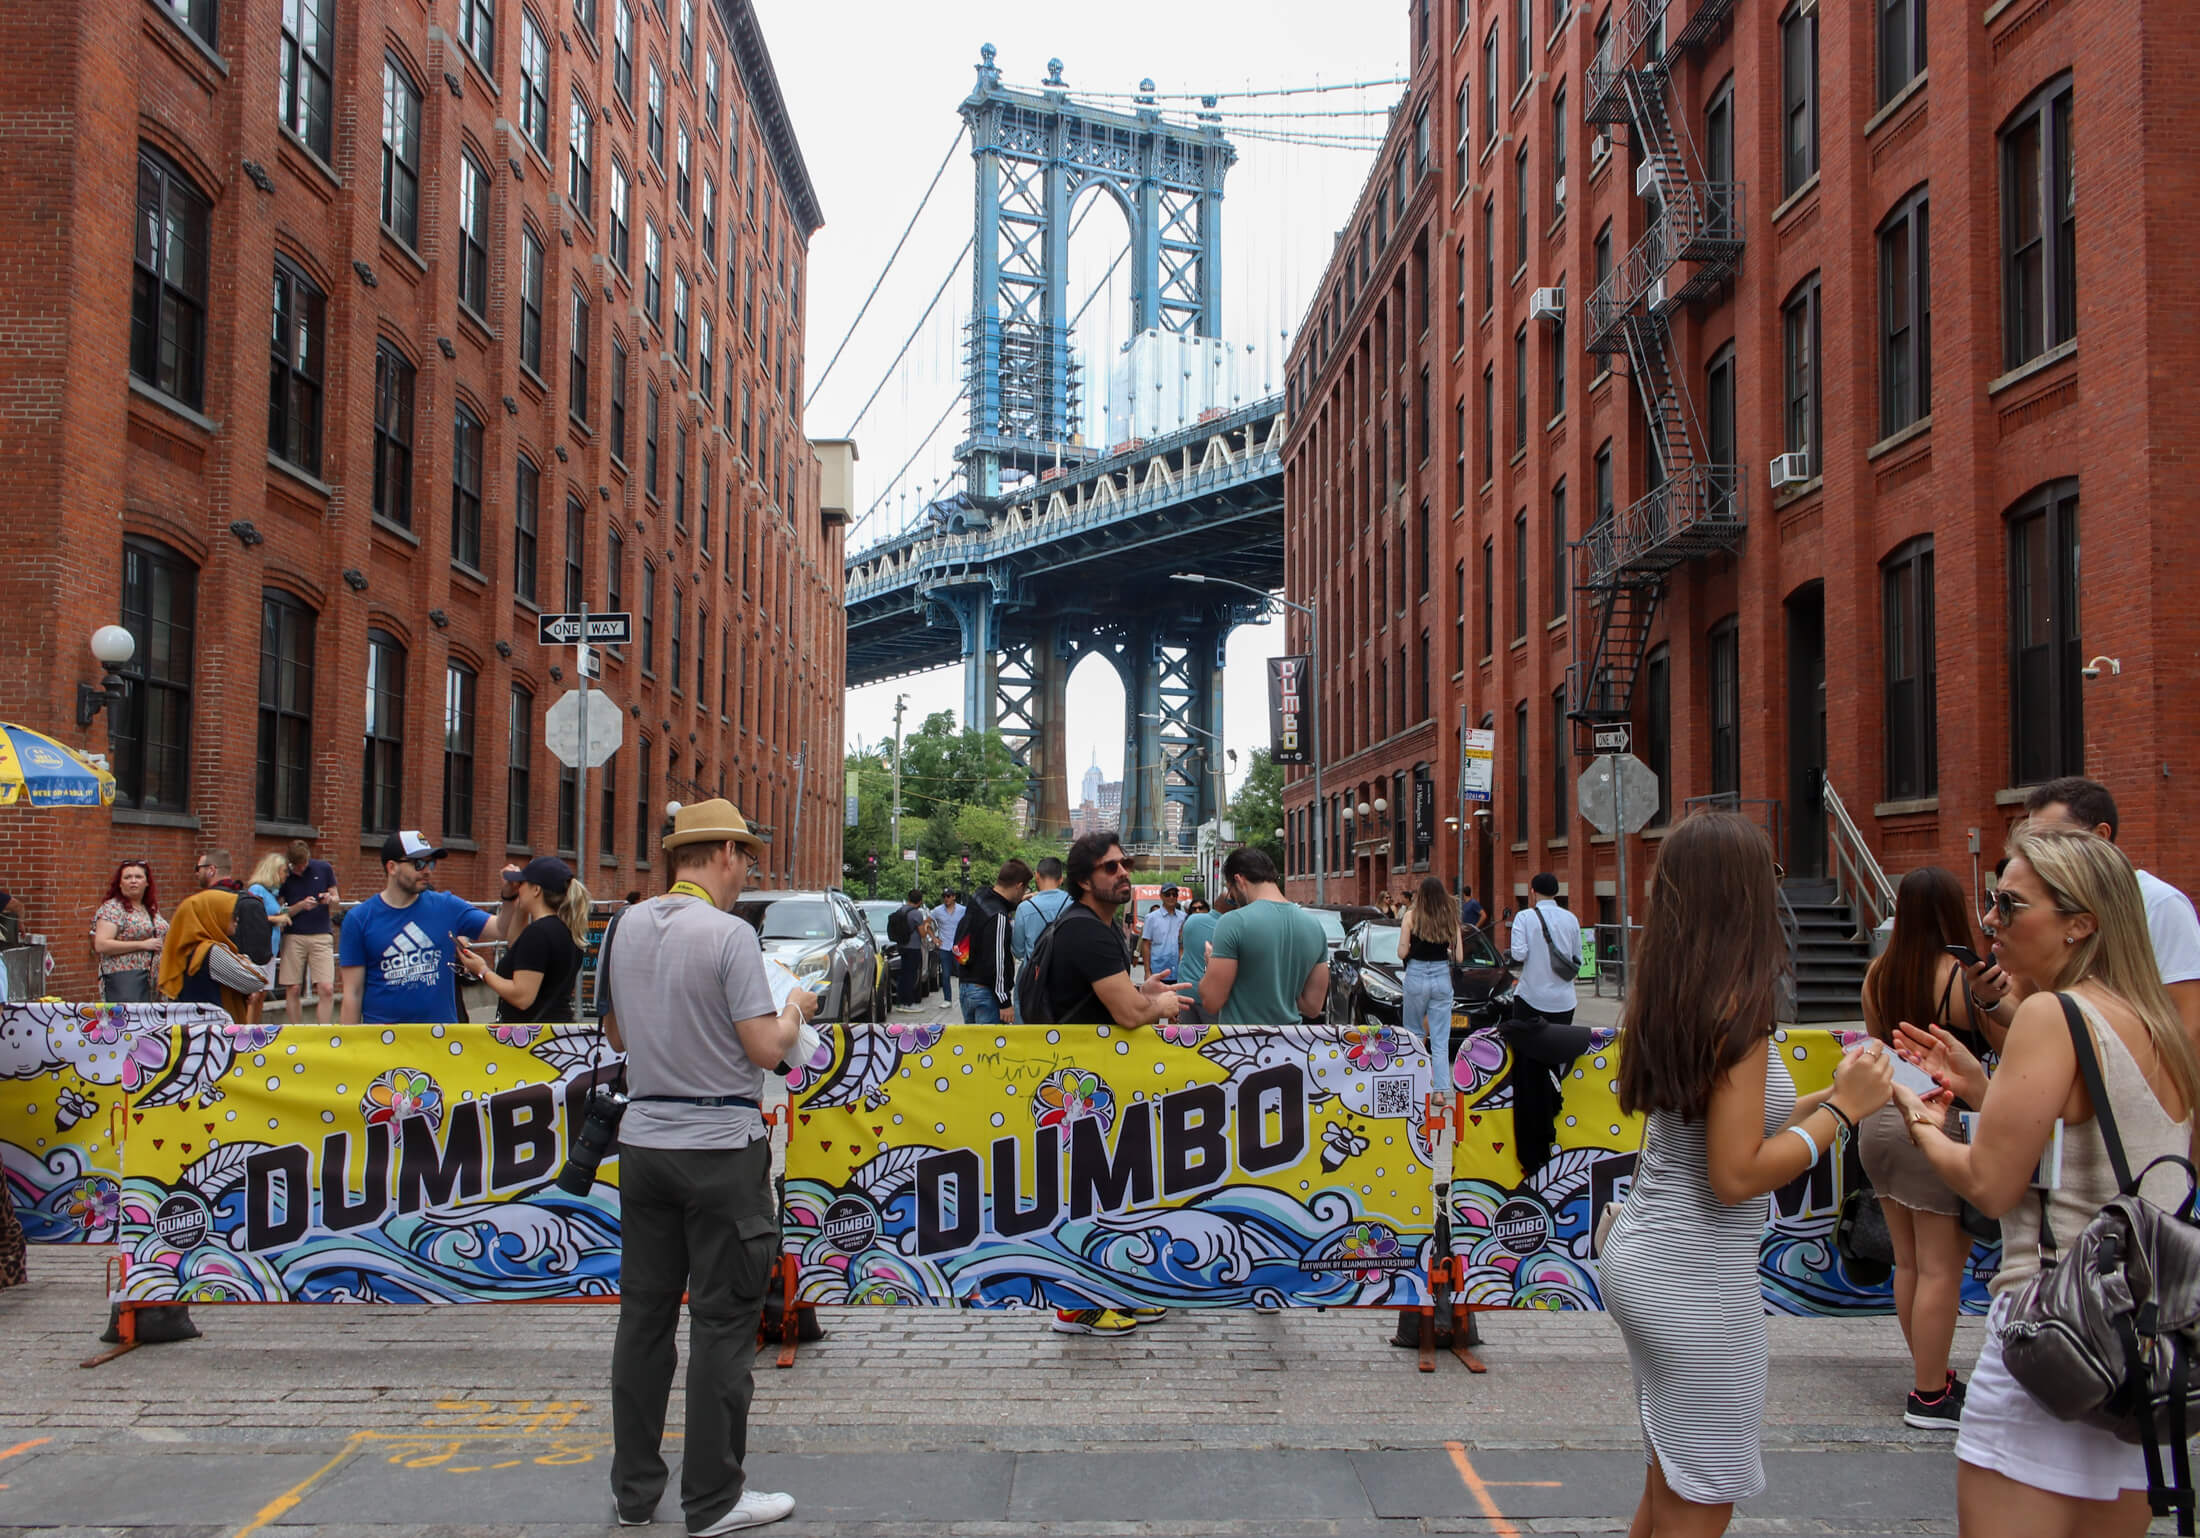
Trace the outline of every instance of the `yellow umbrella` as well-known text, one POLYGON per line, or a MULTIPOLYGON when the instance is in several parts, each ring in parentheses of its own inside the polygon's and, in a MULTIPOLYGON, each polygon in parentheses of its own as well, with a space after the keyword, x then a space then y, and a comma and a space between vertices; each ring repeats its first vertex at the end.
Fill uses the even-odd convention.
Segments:
POLYGON ((87 760, 75 750, 49 736, 17 724, 0 722, 0 806, 26 804, 37 807, 104 806, 111 804, 117 793, 113 774, 87 760))

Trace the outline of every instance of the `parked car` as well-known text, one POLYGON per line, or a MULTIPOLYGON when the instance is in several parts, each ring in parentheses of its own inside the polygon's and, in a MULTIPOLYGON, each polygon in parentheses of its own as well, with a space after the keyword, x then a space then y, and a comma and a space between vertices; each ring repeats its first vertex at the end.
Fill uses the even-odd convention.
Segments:
MULTIPOLYGON (((888 921, 893 913, 906 904, 888 899, 865 899, 855 905, 865 918, 887 964, 889 1005, 893 994, 893 978, 898 975, 900 946, 888 938, 888 921)), ((935 949, 926 954, 922 993, 927 997, 940 988, 940 967, 939 952, 935 949)))
POLYGON ((757 929, 766 959, 783 963, 804 987, 820 996, 819 1018, 844 1022, 887 1020, 893 1002, 885 952, 856 903, 838 891, 747 892, 731 911, 757 929))
POLYGON ((1304 910, 1322 926, 1328 946, 1330 960, 1334 964, 1340 948, 1346 943, 1348 929, 1340 912, 1334 908, 1305 905, 1304 910))
MULTIPOLYGON (((1353 929, 1331 961, 1329 989, 1323 1019, 1333 1025, 1380 1023, 1398 1025, 1402 1012, 1402 963, 1397 959, 1400 926, 1369 920, 1353 929)), ((1481 931, 1469 931, 1465 937, 1465 962, 1453 964, 1454 1013, 1468 1015, 1475 1026, 1495 1023, 1509 1006, 1513 981, 1510 964, 1481 931)))

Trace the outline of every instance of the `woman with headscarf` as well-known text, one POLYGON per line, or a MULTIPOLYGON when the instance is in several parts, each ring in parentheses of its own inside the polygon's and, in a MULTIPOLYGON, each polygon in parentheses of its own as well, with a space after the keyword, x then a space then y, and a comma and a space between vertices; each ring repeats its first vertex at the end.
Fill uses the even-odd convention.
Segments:
POLYGON ((236 947, 231 937, 239 900, 258 901, 224 889, 210 888, 193 894, 174 910, 156 971, 159 996, 172 1001, 211 1004, 238 1020, 248 1019, 251 1003, 267 986, 266 974, 236 947))

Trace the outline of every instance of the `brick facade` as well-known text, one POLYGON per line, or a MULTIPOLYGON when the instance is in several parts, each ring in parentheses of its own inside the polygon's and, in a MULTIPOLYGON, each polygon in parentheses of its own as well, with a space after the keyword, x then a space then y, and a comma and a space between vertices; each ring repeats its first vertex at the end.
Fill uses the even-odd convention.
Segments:
MULTIPOLYGON (((1671 92, 1695 153, 1713 140, 1712 105, 1731 91, 1732 178, 1745 185, 1745 245, 1736 278, 1672 316, 1676 363, 1702 418, 1715 365, 1732 360, 1733 450, 1748 525, 1735 550, 1678 567, 1649 632, 1671 706, 1659 719, 1646 681, 1633 692, 1635 752, 1667 733, 1671 816, 1690 798, 1728 789, 1781 825, 1791 875, 1824 866, 1811 771, 1820 763, 1890 874, 1935 862, 1969 876, 1972 829, 1991 865, 2026 781, 2083 768, 2117 793, 2134 858, 2184 888, 2200 885, 2199 721, 2189 688, 2200 622, 2185 592, 2200 556, 2200 502, 2185 475, 2200 412, 2193 329, 2172 316, 2200 287, 2194 198, 2200 130, 2182 109, 2200 53, 2200 14, 2164 0, 2006 0, 1994 6, 1919 0, 1927 67, 1890 92, 1869 5, 1817 5, 1817 169, 1790 193, 1783 153, 1783 18, 1814 8, 1760 0, 1674 2, 1664 24, 1678 40, 1705 9, 1728 14, 1674 55, 1671 92), (2005 337, 2003 133, 2026 102, 2061 80, 2075 92, 2075 337, 2014 368, 2005 337), (2076 494, 2087 561, 2073 564, 2078 632, 2053 635, 2083 738, 2059 753, 2045 731, 2014 726, 2016 532, 2039 498, 2076 494), (1919 423, 1885 430, 1880 229, 1918 193, 1930 201, 1930 394, 1919 423), (1928 780, 1907 787, 1921 735, 1890 724, 1886 570, 1898 551, 1927 535, 1934 550, 1928 780), (1802 483, 1769 490, 1767 462, 1791 448, 1785 311, 1815 275, 1820 287, 1819 442, 1802 483), (1714 744, 1712 670, 1732 658, 1734 745, 1714 744), (1813 643, 1823 637, 1823 750, 1811 715, 1813 643), (2077 664, 2099 654, 2122 663, 2082 681, 2077 664)), ((1645 417, 1623 354, 1612 369, 1582 349, 1601 230, 1620 262, 1647 227, 1628 123, 1599 154, 1582 113, 1598 32, 1627 7, 1553 0, 1416 0, 1407 7, 1413 85, 1295 344, 1286 482, 1289 594, 1322 605, 1330 796, 1369 801, 1424 764, 1437 784, 1431 867, 1511 907, 1537 869, 1556 870, 1584 916, 1613 918, 1615 854, 1558 796, 1580 768, 1554 703, 1594 605, 1554 574, 1554 489, 1564 485, 1569 538, 1591 519, 1599 450, 1609 451, 1619 511, 1648 490, 1645 417), (1496 730, 1495 798, 1462 852, 1452 829, 1461 711, 1496 730), (1528 313, 1534 289, 1564 286, 1566 403, 1554 407, 1555 326, 1528 313), (1515 335, 1527 330, 1525 450, 1514 453, 1515 335), (1554 115, 1562 91, 1568 197, 1553 204, 1554 115), (1526 150, 1527 250, 1514 260, 1518 159, 1526 150), (1499 72, 1494 139, 1482 122, 1491 29, 1499 72), (1497 251, 1485 306, 1485 204, 1493 201, 1497 251), (1405 646, 1409 683, 1371 710, 1405 646), (1527 602, 1521 613, 1513 573, 1523 527, 1527 602), (1416 174, 1416 121, 1429 118, 1426 172, 1416 174), (1522 13, 1531 20, 1525 81, 1516 54, 1522 13), (1387 447, 1393 464, 1371 490, 1370 465, 1387 447), (1422 632, 1432 637, 1432 678, 1421 682, 1422 632), (1497 440, 1485 474, 1483 411, 1497 440), (1473 130, 1459 151, 1462 91, 1473 130)), ((1331 900, 1403 888, 1421 872, 1382 855, 1332 861, 1331 900)), ((1294 897, 1311 897, 1310 774, 1296 770, 1288 788, 1294 897)), ((1630 864, 1641 880, 1656 829, 1630 864)))
POLYGON ((778 880, 836 879, 842 696, 841 528, 820 511, 818 464, 800 430, 806 243, 822 219, 748 0, 318 0, 332 31, 325 152, 284 122, 286 18, 313 0, 85 0, 0 12, 10 87, 0 109, 0 177, 15 205, 0 239, 0 322, 14 341, 0 367, 0 489, 11 549, 0 569, 0 715, 104 751, 108 726, 75 727, 76 685, 99 679, 86 638, 123 615, 126 541, 175 564, 196 588, 188 667, 187 789, 170 777, 172 806, 0 816, 0 883, 25 896, 29 928, 51 935, 63 994, 89 995, 88 916, 118 858, 149 856, 168 905, 189 891, 194 852, 226 845, 242 878, 254 858, 303 833, 358 898, 381 884, 363 786, 369 629, 404 651, 398 824, 452 844, 441 885, 485 897, 507 856, 554 850, 560 839, 558 767, 542 744, 542 714, 574 681, 572 651, 538 646, 536 612, 566 604, 570 554, 588 605, 605 609, 616 540, 624 606, 641 614, 647 563, 656 595, 653 671, 632 647, 606 655, 602 687, 627 709, 610 841, 603 839, 601 774, 590 778, 587 881, 599 897, 664 884, 653 836, 665 802, 724 792, 775 835, 767 867, 778 880), (183 182, 208 207, 201 385, 133 368, 133 251, 142 163, 183 182), (304 817, 259 815, 263 593, 304 609, 313 650, 304 817), (282 264, 325 296, 318 467, 270 451, 270 281, 282 264), (413 369, 409 501, 375 508, 378 350, 413 369), (417 97, 418 231, 407 241, 385 221, 385 78, 393 65, 417 97), (451 664, 474 674, 472 792, 445 818, 445 698, 451 664), (487 176, 486 273, 479 301, 462 298, 462 155, 487 176), (481 425, 478 535, 460 529, 452 444, 461 408, 481 425), (508 829, 513 690, 527 690, 528 814, 508 829), (540 367, 523 364, 523 240, 541 245, 540 367), (523 457, 537 474, 535 603, 524 597, 518 508, 523 457), (627 265, 611 258, 613 162, 632 176, 627 265), (646 230, 662 240, 662 321, 644 316, 646 230), (626 455, 611 445, 613 348, 626 352, 626 455), (645 400, 660 394, 659 480, 645 487, 645 400), (590 207, 573 197, 574 121, 586 114, 590 207), (651 68, 664 81, 664 159, 647 147, 651 68), (577 297, 586 299, 584 411, 569 362, 577 297), (614 83, 620 11, 631 7, 632 86, 614 83), (689 325, 675 329, 675 273, 691 292, 689 325), (681 131, 689 141, 688 207, 678 206, 681 131), (794 761, 805 738, 820 770, 801 778, 794 761), (699 340, 713 337, 707 394, 699 340))

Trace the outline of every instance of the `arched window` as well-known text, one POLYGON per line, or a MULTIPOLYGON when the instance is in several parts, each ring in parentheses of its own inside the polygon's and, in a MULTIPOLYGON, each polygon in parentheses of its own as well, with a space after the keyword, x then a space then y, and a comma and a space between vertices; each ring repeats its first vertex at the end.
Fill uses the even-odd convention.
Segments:
POLYGON ((310 824, 310 789, 312 782, 312 726, 316 616, 301 599, 283 589, 263 588, 256 766, 256 816, 263 821, 297 824, 310 824))
POLYGON ((1934 624, 1933 541, 1929 534, 1903 543, 1882 564, 1883 616, 1883 672, 1885 688, 1885 797, 1891 801, 1928 797, 1937 794, 1937 696, 1934 624))
POLYGON ((2026 785, 2084 772, 2084 733, 2081 670, 2084 658, 2079 605, 2078 481, 2070 479, 2044 485, 2014 506, 2008 514, 2010 716, 2013 784, 2026 785))
POLYGON ((131 687, 115 710, 114 749, 119 804, 143 810, 188 812, 189 800, 197 568, 186 556, 166 545, 134 536, 125 539, 121 622, 135 640, 135 650, 122 675, 131 687))
POLYGON ((137 379, 195 409, 203 404, 204 331, 207 296, 210 202, 179 166, 157 150, 141 145, 139 157, 130 369, 137 379))
POLYGON ((403 644, 386 630, 371 628, 368 634, 361 826, 365 833, 386 833, 397 829, 402 817, 406 658, 403 644))

